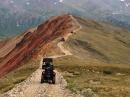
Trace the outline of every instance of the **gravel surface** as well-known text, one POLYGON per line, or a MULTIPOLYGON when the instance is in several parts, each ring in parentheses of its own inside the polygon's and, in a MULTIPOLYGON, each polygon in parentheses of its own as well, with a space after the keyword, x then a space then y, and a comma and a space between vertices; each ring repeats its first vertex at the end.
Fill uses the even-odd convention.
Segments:
POLYGON ((80 95, 78 95, 71 92, 67 89, 65 87, 67 86, 67 82, 65 81, 63 77, 59 72, 55 71, 56 73, 56 83, 55 85, 49 84, 41 84, 40 81, 42 71, 43 70, 39 68, 39 69, 32 74, 28 79, 23 82, 19 84, 14 88, 1 96, 2 97, 83 97, 80 95))

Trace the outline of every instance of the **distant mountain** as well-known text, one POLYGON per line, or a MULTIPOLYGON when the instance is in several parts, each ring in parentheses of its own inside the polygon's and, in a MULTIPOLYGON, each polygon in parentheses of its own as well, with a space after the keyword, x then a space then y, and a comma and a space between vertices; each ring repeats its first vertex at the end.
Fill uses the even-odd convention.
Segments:
POLYGON ((69 13, 70 13, 77 16, 94 19, 99 21, 103 21, 112 23, 116 25, 130 28, 130 2, 127 0, 84 0, 4 0, 0 0, 0 36, 10 36, 18 34, 22 32, 26 29, 32 27, 33 27, 41 23, 42 21, 47 19, 48 17, 62 14, 69 13))
POLYGON ((64 4, 68 6, 71 6, 76 9, 80 11, 81 12, 83 13, 79 15, 81 16, 88 17, 88 18, 104 21, 110 22, 118 26, 121 26, 130 28, 130 2, 127 0, 95 0, 97 1, 93 0, 76 0, 76 2, 73 0, 65 0, 64 4))
POLYGON ((0 0, 0 36, 12 36, 20 33, 25 31, 25 29, 27 29, 31 27, 33 27, 39 24, 45 20, 50 16, 57 15, 52 12, 54 11, 48 10, 47 3, 48 2, 40 3, 35 1, 37 0, 31 0, 31 5, 29 5, 30 3, 25 0, 21 1, 13 0, 15 1, 11 0, 6 0, 4 1, 0 0))

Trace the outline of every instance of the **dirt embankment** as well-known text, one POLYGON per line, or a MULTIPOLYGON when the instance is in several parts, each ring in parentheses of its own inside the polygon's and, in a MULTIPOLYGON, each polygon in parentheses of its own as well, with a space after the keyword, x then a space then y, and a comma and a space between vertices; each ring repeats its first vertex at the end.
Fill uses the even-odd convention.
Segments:
POLYGON ((20 36, 15 38, 11 41, 9 41, 1 48, 0 49, 0 56, 1 60, 0 67, 0 77, 1 77, 14 69, 19 67, 21 62, 29 57, 34 53, 36 49, 40 47, 44 47, 49 43, 55 39, 59 37, 61 37, 67 34, 72 32, 75 28, 75 22, 70 15, 65 15, 61 16, 53 17, 48 20, 44 23, 38 26, 38 27, 31 30, 29 30, 20 36), (8 45, 11 44, 12 44, 12 46, 8 45))

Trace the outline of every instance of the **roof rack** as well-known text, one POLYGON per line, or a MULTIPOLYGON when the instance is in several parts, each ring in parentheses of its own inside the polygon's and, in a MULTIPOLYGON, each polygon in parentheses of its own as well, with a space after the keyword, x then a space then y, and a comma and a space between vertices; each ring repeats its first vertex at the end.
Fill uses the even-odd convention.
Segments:
POLYGON ((43 62, 53 62, 53 59, 51 58, 45 58, 44 57, 43 62))

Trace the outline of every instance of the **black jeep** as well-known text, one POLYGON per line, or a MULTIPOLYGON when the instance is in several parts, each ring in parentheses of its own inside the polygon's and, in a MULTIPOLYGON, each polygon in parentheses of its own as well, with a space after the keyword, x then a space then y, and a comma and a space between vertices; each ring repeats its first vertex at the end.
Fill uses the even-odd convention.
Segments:
POLYGON ((54 67, 52 63, 53 63, 53 59, 51 58, 44 58, 43 61, 42 68, 44 71, 42 73, 41 79, 41 83, 46 83, 55 84, 55 75, 56 75, 54 71, 54 67))

